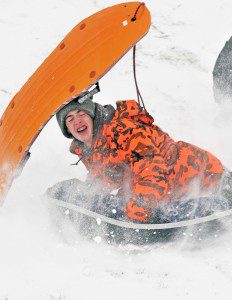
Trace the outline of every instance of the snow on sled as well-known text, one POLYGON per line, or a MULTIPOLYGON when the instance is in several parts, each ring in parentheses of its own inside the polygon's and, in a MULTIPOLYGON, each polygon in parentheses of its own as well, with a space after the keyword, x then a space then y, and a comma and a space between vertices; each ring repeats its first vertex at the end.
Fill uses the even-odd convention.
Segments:
POLYGON ((82 92, 88 89, 94 84, 103 76, 148 32, 150 25, 150 15, 149 11, 143 3, 137 2, 127 2, 104 9, 81 21, 61 42, 29 79, 11 101, 0 120, 0 202, 2 203, 5 196, 13 180, 21 171, 30 155, 29 151, 31 146, 43 128, 49 120, 60 108, 82 92))
POLYGON ((157 207, 154 211, 154 215, 150 218, 149 223, 145 223, 133 222, 129 219, 124 219, 125 215, 120 211, 117 196, 109 195, 105 196, 92 194, 92 192, 86 192, 85 184, 75 179, 59 183, 47 190, 43 198, 49 206, 51 211, 59 212, 58 223, 65 220, 69 220, 77 228, 81 235, 94 239, 97 237, 110 243, 121 243, 148 244, 156 242, 161 242, 173 240, 182 236, 186 231, 195 232, 195 238, 217 235, 225 230, 224 226, 232 213, 232 206, 227 200, 214 197, 203 197, 184 200, 168 203, 163 201, 159 202, 157 207), (75 190, 72 189, 75 185, 75 190))
MULTIPOLYGON (((56 219, 56 224, 64 223, 68 220, 77 230, 80 235, 88 239, 92 239, 98 241, 103 241, 110 244, 114 243, 119 244, 126 244, 130 243, 138 245, 150 244, 160 242, 167 242, 176 240, 186 235, 186 231, 194 240, 201 240, 212 237, 216 237, 226 231, 227 221, 231 221, 230 217, 232 213, 232 209, 224 211, 216 212, 210 215, 191 219, 183 221, 178 221, 161 223, 143 224, 127 222, 111 218, 76 205, 60 200, 46 197, 46 203, 48 204, 53 215, 56 219)), ((62 231, 61 227, 58 231, 62 231)))

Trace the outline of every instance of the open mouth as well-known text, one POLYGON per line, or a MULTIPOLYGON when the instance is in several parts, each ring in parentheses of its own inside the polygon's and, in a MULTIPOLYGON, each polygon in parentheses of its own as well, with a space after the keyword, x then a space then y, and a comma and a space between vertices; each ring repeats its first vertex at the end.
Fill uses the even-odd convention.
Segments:
POLYGON ((77 129, 77 132, 80 134, 85 134, 87 130, 87 126, 83 125, 83 126, 77 129))

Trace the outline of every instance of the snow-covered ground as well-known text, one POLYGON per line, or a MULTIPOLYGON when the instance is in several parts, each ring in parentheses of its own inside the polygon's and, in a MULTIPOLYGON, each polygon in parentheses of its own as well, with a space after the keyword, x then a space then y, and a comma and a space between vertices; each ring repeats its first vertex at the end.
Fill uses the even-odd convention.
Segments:
MULTIPOLYGON (((110 246, 103 243, 88 242, 68 231, 66 236, 62 236, 54 229, 47 211, 40 197, 48 187, 60 180, 76 177, 84 180, 86 172, 83 166, 69 166, 77 158, 68 153, 69 141, 62 136, 54 119, 52 119, 31 148, 32 155, 23 172, 22 176, 15 181, 0 212, 0 300, 38 299, 42 300, 97 299, 185 299, 231 299, 232 269, 232 225, 223 236, 216 236, 207 241, 199 240, 193 243, 187 233, 179 242, 136 248, 131 246, 125 247, 110 246)), ((147 0, 146 4, 151 11, 152 25, 149 34, 138 44, 137 59, 137 74, 142 94, 146 101, 148 109, 155 118, 155 122, 175 139, 187 141, 207 149, 219 157, 228 168, 232 169, 232 160, 231 155, 232 105, 219 106, 214 102, 212 88, 212 70, 217 56, 227 39, 232 35, 231 0, 200 1, 168 0, 147 0)), ((90 1, 70 0, 0 0, 0 33, 1 39, 0 72, 0 113, 1 115, 13 96, 65 35, 83 18, 107 6, 121 2, 117 0, 94 0, 90 1)), ((102 92, 94 99, 104 104, 109 103, 113 104, 115 100, 136 98, 132 73, 132 53, 128 53, 101 81, 102 92)))

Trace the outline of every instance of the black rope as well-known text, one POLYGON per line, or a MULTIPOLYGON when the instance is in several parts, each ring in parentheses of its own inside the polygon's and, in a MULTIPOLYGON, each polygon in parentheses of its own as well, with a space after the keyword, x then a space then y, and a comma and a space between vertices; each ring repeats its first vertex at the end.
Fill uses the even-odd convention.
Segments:
MULTIPOLYGON (((144 108, 145 112, 147 113, 143 99, 139 90, 136 75, 136 45, 134 45, 133 50, 133 70, 135 85, 136 86, 137 98, 139 106, 144 108), (142 101, 142 106, 141 104, 142 101)), ((144 2, 141 2, 137 8, 133 17, 131 20, 132 22, 136 21, 138 12, 141 7, 146 5, 145 4, 144 2)))
POLYGON ((139 89, 136 76, 136 44, 133 48, 133 70, 134 78, 136 89, 138 102, 139 106, 143 107, 146 113, 147 113, 147 110, 146 110, 144 102, 140 92, 139 89), (142 101, 142 106, 141 104, 142 101))
POLYGON ((141 2, 139 6, 137 8, 135 12, 134 16, 131 20, 132 22, 136 21, 137 14, 139 10, 142 6, 145 6, 145 3, 143 2, 141 2))

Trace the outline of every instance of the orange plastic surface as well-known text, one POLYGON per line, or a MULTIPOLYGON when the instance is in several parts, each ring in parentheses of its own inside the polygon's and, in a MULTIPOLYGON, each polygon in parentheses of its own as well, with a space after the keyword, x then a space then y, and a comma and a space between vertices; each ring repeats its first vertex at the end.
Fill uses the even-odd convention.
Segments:
POLYGON ((85 19, 76 26, 60 43, 24 85, 11 101, 3 115, 0 121, 0 201, 2 201, 13 180, 17 172, 22 166, 29 150, 32 144, 42 129, 48 121, 63 105, 98 81, 124 54, 148 32, 150 25, 150 15, 149 11, 145 6, 141 6, 138 12, 136 21, 132 22, 131 20, 140 2, 127 2, 104 9, 85 19))

